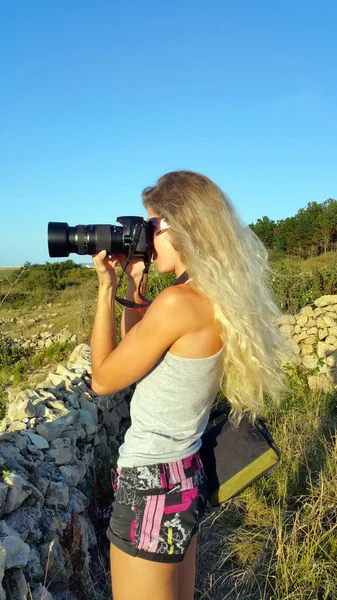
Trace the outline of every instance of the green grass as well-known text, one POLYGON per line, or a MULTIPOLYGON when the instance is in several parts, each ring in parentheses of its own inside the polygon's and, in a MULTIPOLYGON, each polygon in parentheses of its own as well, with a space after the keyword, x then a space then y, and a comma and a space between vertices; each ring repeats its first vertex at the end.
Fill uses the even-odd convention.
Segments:
MULTIPOLYGON (((23 356, 13 364, 7 364, 0 369, 0 386, 12 385, 24 388, 30 377, 36 370, 47 366, 51 369, 58 364, 67 360, 69 355, 76 345, 75 342, 68 341, 64 343, 56 342, 49 347, 28 356, 23 356)), ((5 394, 4 389, 0 390, 0 413, 3 418, 5 407, 4 402, 5 394)))

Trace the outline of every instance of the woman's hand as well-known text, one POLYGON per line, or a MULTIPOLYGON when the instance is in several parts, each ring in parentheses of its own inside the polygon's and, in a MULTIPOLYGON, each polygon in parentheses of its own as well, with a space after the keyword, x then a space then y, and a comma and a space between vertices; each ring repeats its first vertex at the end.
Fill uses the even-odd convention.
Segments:
MULTIPOLYGON (((140 280, 144 270, 145 266, 143 258, 137 257, 131 260, 127 267, 125 271, 129 281, 134 281, 138 282, 140 280)), ((123 269, 127 259, 125 256, 121 256, 121 260, 120 263, 123 269)))
POLYGON ((118 255, 111 255, 111 257, 107 254, 106 250, 103 250, 98 253, 92 256, 93 262, 98 276, 99 284, 114 288, 114 290, 117 286, 117 278, 115 268, 119 263, 119 259, 118 255))
MULTIPOLYGON (((124 268, 127 260, 126 256, 117 254, 109 256, 105 250, 102 251, 92 256, 93 261, 98 277, 100 284, 115 288, 117 287, 117 278, 115 270, 115 267, 119 265, 124 268)), ((125 271, 126 274, 129 280, 138 281, 141 277, 145 267, 143 259, 136 257, 130 261, 125 271)))

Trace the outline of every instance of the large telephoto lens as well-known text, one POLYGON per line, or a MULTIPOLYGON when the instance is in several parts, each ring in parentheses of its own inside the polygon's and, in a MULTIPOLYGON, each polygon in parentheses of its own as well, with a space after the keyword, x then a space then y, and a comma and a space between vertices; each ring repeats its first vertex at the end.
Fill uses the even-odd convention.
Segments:
POLYGON ((50 257, 68 257, 70 253, 75 253, 81 255, 93 255, 105 249, 108 254, 123 254, 123 227, 103 224, 90 225, 78 225, 74 227, 70 227, 67 223, 55 222, 48 222, 48 247, 50 257))

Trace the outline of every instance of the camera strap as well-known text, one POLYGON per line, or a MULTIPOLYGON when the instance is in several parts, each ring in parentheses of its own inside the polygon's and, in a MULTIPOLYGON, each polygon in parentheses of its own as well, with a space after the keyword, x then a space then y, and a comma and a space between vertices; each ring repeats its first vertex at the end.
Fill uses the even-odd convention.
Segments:
MULTIPOLYGON (((115 296, 115 300, 120 304, 125 307, 131 310, 137 310, 141 309, 148 308, 152 302, 151 300, 142 295, 140 291, 143 278, 144 274, 147 274, 149 270, 149 262, 144 260, 145 267, 138 288, 138 293, 139 297, 143 300, 144 304, 137 303, 124 299, 119 298, 115 296)), ((180 275, 172 285, 174 286, 187 283, 190 279, 187 270, 180 275)), ((125 269, 128 263, 128 261, 121 276, 122 277, 125 269)), ((120 282, 118 286, 119 288, 120 282)))
POLYGON ((150 258, 149 253, 144 254, 143 258, 145 267, 143 271, 141 279, 138 288, 138 293, 139 297, 143 300, 144 304, 135 303, 125 299, 116 296, 117 291, 121 284, 124 273, 128 265, 132 259, 138 243, 141 231, 141 224, 137 223, 131 244, 130 244, 128 256, 116 288, 115 299, 119 304, 129 309, 135 310, 147 308, 151 304, 151 300, 148 299, 142 295, 140 291, 144 275, 149 272, 150 262, 150 258))
MULTIPOLYGON (((121 305, 131 310, 137 310, 147 308, 149 307, 152 301, 144 296, 142 295, 140 291, 144 276, 146 274, 149 272, 149 264, 148 259, 144 259, 145 267, 143 271, 141 279, 138 286, 138 293, 139 297, 143 300, 143 303, 137 303, 115 296, 115 300, 121 305)), ((122 278, 125 270, 130 261, 127 260, 117 287, 116 292, 121 283, 122 278)))

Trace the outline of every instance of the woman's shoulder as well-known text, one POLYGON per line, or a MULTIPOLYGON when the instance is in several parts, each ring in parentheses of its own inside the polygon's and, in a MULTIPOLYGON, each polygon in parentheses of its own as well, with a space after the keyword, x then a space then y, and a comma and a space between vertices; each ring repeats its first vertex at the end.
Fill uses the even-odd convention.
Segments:
POLYGON ((170 353, 186 358, 206 358, 213 355, 219 351, 223 344, 221 336, 221 328, 218 322, 215 321, 213 306, 210 300, 198 291, 195 287, 187 285, 175 286, 164 290, 165 296, 173 310, 169 311, 173 319, 180 322, 181 335, 169 348, 170 353))
POLYGON ((193 319, 197 324, 215 320, 214 319, 214 310, 212 302, 205 296, 195 288, 192 281, 183 285, 169 287, 164 290, 157 296, 156 300, 160 303, 163 310, 166 308, 173 308, 176 310, 178 318, 188 318, 189 324, 193 319))

